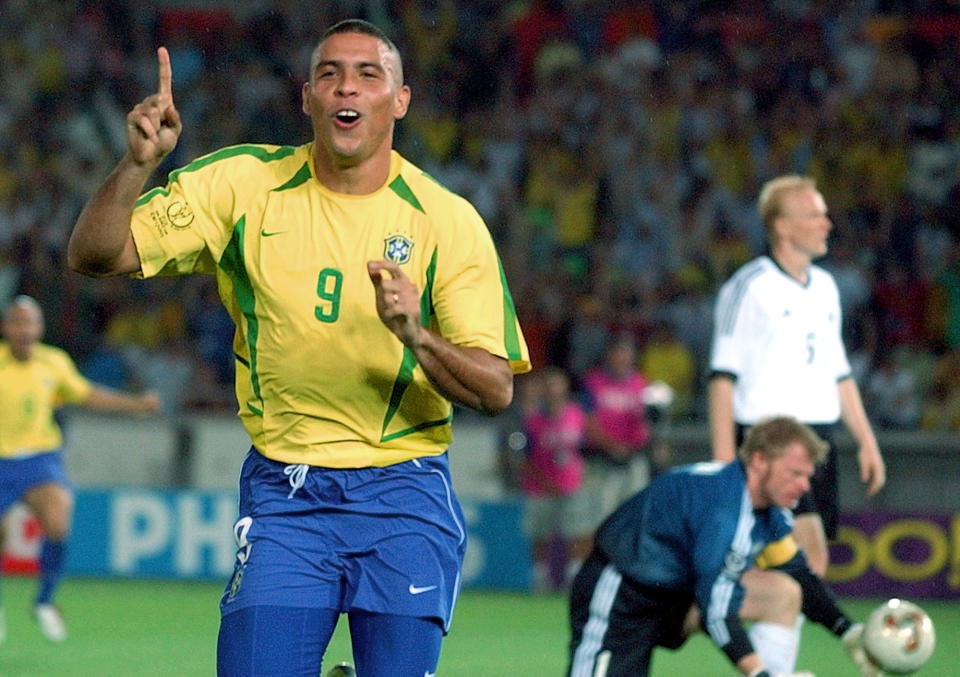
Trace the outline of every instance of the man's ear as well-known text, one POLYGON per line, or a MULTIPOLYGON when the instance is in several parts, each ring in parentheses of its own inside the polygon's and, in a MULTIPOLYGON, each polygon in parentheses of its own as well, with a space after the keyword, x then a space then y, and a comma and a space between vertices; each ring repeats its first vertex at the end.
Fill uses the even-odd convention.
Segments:
POLYGON ((301 94, 302 100, 301 104, 302 110, 308 117, 311 113, 310 108, 310 82, 306 81, 302 87, 301 94))
POLYGON ((402 85, 398 90, 395 98, 394 117, 395 120, 400 120, 406 115, 409 105, 411 97, 411 92, 408 85, 402 85))

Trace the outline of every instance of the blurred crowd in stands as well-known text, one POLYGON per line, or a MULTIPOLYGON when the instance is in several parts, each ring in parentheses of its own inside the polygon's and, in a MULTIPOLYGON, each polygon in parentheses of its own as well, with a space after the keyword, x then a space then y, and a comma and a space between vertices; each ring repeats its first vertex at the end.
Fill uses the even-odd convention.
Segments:
POLYGON ((47 340, 68 349, 89 376, 110 386, 158 388, 172 414, 186 407, 232 408, 232 323, 220 307, 212 276, 137 283, 85 279, 64 268, 66 237, 82 205, 125 150, 124 116, 156 83, 156 47, 164 43, 172 54, 174 99, 185 124, 180 144, 153 179, 207 151, 239 142, 303 143, 311 136, 298 93, 320 28, 354 15, 382 25, 401 47, 413 104, 398 131, 398 150, 479 208, 496 240, 535 364, 559 366, 575 380, 597 362, 612 338, 628 332, 638 343, 639 367, 649 381, 667 381, 678 395, 673 414, 679 420, 702 419, 714 293, 734 268, 762 252, 764 237, 754 203, 760 184, 779 173, 811 174, 826 197, 835 227, 825 265, 841 285, 848 349, 872 419, 879 428, 960 429, 960 24, 960 2, 944 0, 654 0, 635 2, 607 0, 378 0, 191 2, 128 3, 117 0, 3 0, 0 40, 0 302, 19 292, 36 296, 48 317, 47 340))

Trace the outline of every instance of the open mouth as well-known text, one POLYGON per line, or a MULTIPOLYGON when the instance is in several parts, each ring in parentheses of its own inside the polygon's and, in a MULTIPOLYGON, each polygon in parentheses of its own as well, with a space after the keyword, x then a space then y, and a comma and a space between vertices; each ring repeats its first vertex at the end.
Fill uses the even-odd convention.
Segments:
POLYGON ((345 109, 335 112, 334 118, 343 125, 350 125, 357 122, 360 118, 360 114, 358 111, 351 109, 345 109))

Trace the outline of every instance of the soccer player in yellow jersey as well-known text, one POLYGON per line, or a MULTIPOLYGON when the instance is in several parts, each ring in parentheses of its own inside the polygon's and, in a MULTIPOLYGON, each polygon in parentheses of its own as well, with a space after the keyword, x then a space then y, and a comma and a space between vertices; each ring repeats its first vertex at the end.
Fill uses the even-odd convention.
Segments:
MULTIPOLYGON (((156 394, 128 395, 90 382, 78 372, 70 357, 58 348, 40 343, 44 327, 42 312, 35 300, 28 296, 17 296, 2 313, 3 339, 0 343, 0 517, 18 500, 22 500, 37 516, 44 533, 40 557, 40 583, 34 607, 34 615, 43 634, 51 641, 60 642, 67 637, 66 624, 52 599, 63 574, 66 545, 72 519, 73 495, 61 459, 62 434, 54 415, 56 408, 66 404, 76 404, 93 410, 135 413, 156 413, 161 403, 156 394)), ((5 621, 0 608, 0 643, 5 639, 5 621)))
POLYGON ((222 596, 218 657, 219 675, 318 675, 326 646, 341 613, 348 614, 357 674, 421 677, 434 673, 457 595, 466 540, 461 510, 451 488, 446 450, 451 440, 452 402, 493 415, 510 405, 514 374, 530 369, 528 354, 491 236, 476 211, 392 150, 394 124, 405 115, 410 98, 397 48, 375 25, 351 19, 327 29, 311 56, 309 78, 302 88, 302 108, 312 121, 313 141, 298 147, 243 145, 218 150, 171 173, 167 185, 141 194, 149 176, 176 144, 182 125, 173 101, 171 67, 166 49, 158 49, 159 87, 127 115, 128 152, 83 210, 71 237, 67 256, 72 268, 90 275, 216 273, 221 297, 235 322, 236 386, 240 416, 253 442, 241 470, 236 569, 222 596))

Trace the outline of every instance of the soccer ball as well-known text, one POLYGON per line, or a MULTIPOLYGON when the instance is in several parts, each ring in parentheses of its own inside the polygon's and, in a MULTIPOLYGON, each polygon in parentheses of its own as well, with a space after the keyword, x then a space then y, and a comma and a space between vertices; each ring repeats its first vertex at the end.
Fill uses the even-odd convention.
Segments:
POLYGON ((869 659, 884 671, 894 674, 911 674, 923 666, 931 656, 935 646, 935 631, 930 617, 917 605, 902 599, 892 598, 873 610, 865 622, 862 638, 863 647, 869 659))

